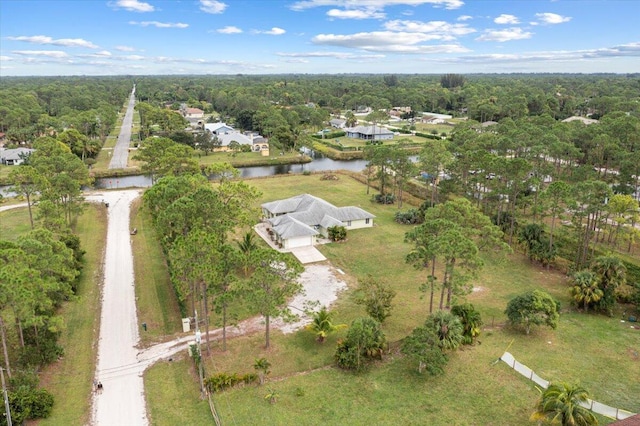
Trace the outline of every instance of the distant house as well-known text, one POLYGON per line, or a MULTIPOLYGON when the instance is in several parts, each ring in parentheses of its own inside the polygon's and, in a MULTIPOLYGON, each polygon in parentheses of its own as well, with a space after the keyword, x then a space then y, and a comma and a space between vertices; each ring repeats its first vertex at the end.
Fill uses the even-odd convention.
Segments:
POLYGON ((409 105, 405 107, 394 107, 389 110, 389 115, 392 116, 399 117, 407 113, 411 113, 412 109, 409 105))
POLYGON ((34 150, 27 148, 17 148, 13 149, 0 149, 0 164, 7 165, 18 165, 23 164, 27 157, 29 157, 34 150))
POLYGON ((188 107, 183 110, 181 110, 182 113, 185 118, 190 119, 200 119, 204 118, 204 111, 198 108, 190 108, 188 107))
POLYGON ((381 126, 358 126, 354 127, 345 129, 347 138, 348 137, 367 140, 392 140, 394 136, 394 133, 386 128, 381 126))
POLYGON ((245 132, 243 133, 234 129, 224 123, 208 123, 204 125, 206 131, 211 132, 212 137, 216 137, 220 143, 220 147, 215 150, 220 151, 228 151, 232 142, 236 142, 240 145, 247 145, 251 146, 251 151, 255 152, 259 152, 264 156, 269 156, 269 147, 268 140, 257 133, 253 132, 245 132))
POLYGON ((222 122, 217 122, 219 123, 206 123, 204 126, 205 130, 207 130, 213 134, 218 135, 230 132, 234 132, 235 130, 234 128, 222 122))
POLYGON ((328 238, 328 229, 335 226, 343 226, 348 230, 372 227, 375 216, 358 207, 337 207, 320 198, 307 194, 303 194, 286 199, 274 201, 262 204, 263 217, 269 224, 273 233, 273 239, 285 249, 297 247, 312 246, 318 237, 328 238))
POLYGON ((580 116, 571 116, 561 121, 566 123, 568 122, 577 121, 581 121, 583 124, 588 125, 600 122, 596 119, 592 119, 580 116))
POLYGON ((337 118, 336 118, 329 120, 329 125, 330 123, 331 127, 341 129, 345 128, 346 124, 346 120, 337 118))
POLYGON ((446 119, 441 118, 427 115, 426 115, 422 117, 421 122, 427 124, 445 124, 447 123, 446 119))

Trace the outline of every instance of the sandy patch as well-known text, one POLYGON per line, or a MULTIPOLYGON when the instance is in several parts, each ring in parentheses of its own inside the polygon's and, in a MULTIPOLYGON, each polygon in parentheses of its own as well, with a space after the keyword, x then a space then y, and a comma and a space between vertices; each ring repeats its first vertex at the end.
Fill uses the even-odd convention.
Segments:
POLYGON ((303 287, 303 293, 295 297, 288 306, 292 313, 299 316, 299 320, 292 323, 285 323, 282 319, 278 319, 273 322, 274 329, 279 329, 285 334, 294 332, 303 327, 311 322, 311 318, 304 313, 308 310, 317 311, 323 306, 328 307, 338 298, 338 294, 343 290, 347 288, 347 283, 336 277, 335 269, 330 265, 326 263, 322 264, 317 264, 307 265, 304 272, 300 275, 299 280, 303 287))

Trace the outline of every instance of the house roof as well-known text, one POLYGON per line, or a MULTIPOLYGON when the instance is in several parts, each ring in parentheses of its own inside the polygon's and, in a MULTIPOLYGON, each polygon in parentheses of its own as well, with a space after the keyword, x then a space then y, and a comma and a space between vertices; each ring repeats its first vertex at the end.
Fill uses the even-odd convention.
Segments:
POLYGON ((186 113, 189 114, 203 114, 204 112, 204 111, 198 108, 186 108, 186 113))
MULTIPOLYGON (((261 207, 274 214, 291 216, 308 225, 321 225, 323 220, 328 221, 333 220, 335 224, 341 224, 346 221, 353 220, 359 220, 369 218, 374 218, 375 216, 358 207, 351 206, 347 207, 337 207, 320 198, 307 194, 304 194, 282 200, 266 203, 261 207)), ((277 220, 279 216, 272 219, 277 220)))
POLYGON ((222 122, 217 122, 219 123, 206 123, 204 127, 206 127, 204 128, 212 133, 215 133, 222 129, 227 128, 225 129, 235 130, 230 126, 222 122))
POLYGON ((337 125, 340 126, 345 124, 346 122, 346 120, 336 118, 329 120, 329 123, 333 125, 337 125))
POLYGON ((640 414, 637 414, 632 416, 625 419, 619 420, 610 424, 610 425, 621 426, 640 426, 640 414))
POLYGON ((561 121, 563 122, 580 121, 586 125, 597 123, 598 123, 598 120, 579 116, 571 116, 561 121))
POLYGON ((21 148, 9 149, 0 149, 0 158, 3 162, 8 160, 11 161, 21 160, 25 156, 29 155, 35 150, 27 148, 21 148))
POLYGON ((287 239, 295 237, 316 235, 320 233, 311 227, 288 215, 284 215, 272 219, 279 219, 275 225, 272 221, 272 226, 276 233, 282 237, 280 238, 287 239))
POLYGON ((262 204, 262 208, 278 216, 268 219, 275 232, 283 238, 289 238, 319 234, 313 227, 319 225, 326 229, 333 226, 342 226, 344 222, 371 218, 375 216, 358 207, 351 206, 347 207, 337 207, 317 197, 307 194, 304 194, 285 199, 262 204))
POLYGON ((232 141, 236 141, 242 145, 251 145, 253 142, 251 138, 237 131, 229 132, 222 133, 217 135, 218 139, 221 143, 221 146, 228 146, 232 141))
POLYGON ((384 127, 380 126, 358 126, 346 129, 349 133, 357 133, 369 135, 375 134, 380 135, 384 135, 393 134, 393 132, 384 127))

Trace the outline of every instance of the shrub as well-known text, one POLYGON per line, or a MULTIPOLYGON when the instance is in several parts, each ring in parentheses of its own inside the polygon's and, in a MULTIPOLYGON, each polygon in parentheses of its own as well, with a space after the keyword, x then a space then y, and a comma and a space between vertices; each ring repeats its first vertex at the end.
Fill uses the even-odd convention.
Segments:
POLYGON ((339 367, 346 369, 360 371, 366 368, 368 361, 374 358, 382 358, 383 349, 385 344, 385 336, 380 327, 380 323, 371 318, 358 318, 352 322, 345 339, 339 343, 334 357, 339 367))
POLYGON ((236 373, 230 374, 222 372, 204 379, 204 385, 209 392, 212 393, 219 392, 236 386, 242 384, 250 384, 258 381, 258 375, 255 373, 248 373, 243 375, 239 375, 236 373))
POLYGON ((397 223, 410 225, 417 224, 421 224, 424 220, 424 212, 418 209, 413 208, 408 210, 405 212, 399 211, 395 213, 395 220, 397 223))
POLYGON ((396 199, 395 195, 391 194, 376 194, 372 197, 374 201, 380 204, 394 204, 396 200, 396 199))
POLYGON ((335 242, 339 241, 343 241, 345 240, 347 235, 347 231, 345 227, 343 226, 334 226, 328 228, 328 236, 330 240, 335 242))

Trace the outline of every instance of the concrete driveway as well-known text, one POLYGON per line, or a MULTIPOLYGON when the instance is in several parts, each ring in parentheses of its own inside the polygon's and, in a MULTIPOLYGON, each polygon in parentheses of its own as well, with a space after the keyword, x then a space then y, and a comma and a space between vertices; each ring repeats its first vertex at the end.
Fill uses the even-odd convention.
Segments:
POLYGON ((298 247, 289 250, 302 264, 306 264, 324 261, 326 260, 326 257, 313 246, 307 246, 303 247, 298 247))

